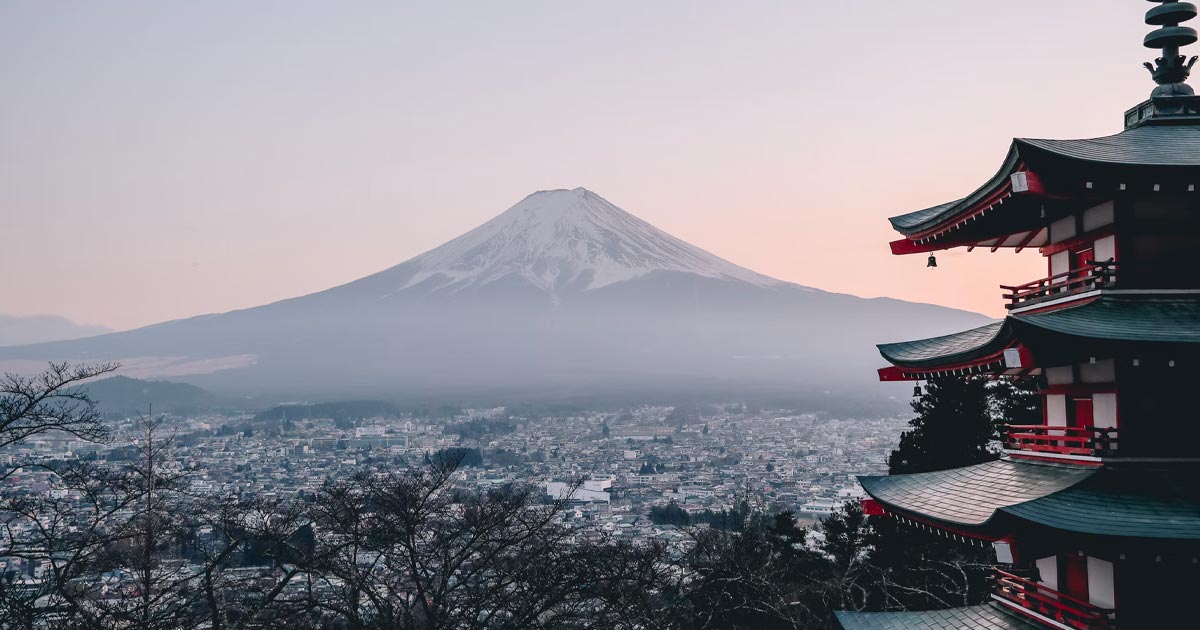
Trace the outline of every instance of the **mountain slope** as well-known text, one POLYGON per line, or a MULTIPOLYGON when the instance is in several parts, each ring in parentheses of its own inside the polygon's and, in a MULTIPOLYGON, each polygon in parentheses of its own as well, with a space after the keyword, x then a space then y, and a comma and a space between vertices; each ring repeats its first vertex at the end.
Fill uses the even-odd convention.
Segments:
POLYGON ((50 341, 74 339, 98 335, 111 332, 108 328, 78 324, 60 316, 52 315, 14 316, 0 314, 0 346, 23 345, 50 341))
POLYGON ((102 412, 134 415, 148 413, 152 404, 154 413, 190 414, 209 410, 220 403, 219 398, 204 390, 188 384, 163 381, 145 381, 118 375, 88 383, 86 388, 102 412))
POLYGON ((873 343, 950 332, 987 322, 984 316, 933 306, 828 293, 774 279, 745 269, 664 233, 587 190, 539 191, 473 231, 394 267, 332 289, 255 308, 182 320, 90 339, 0 350, 0 359, 115 359, 135 363, 146 377, 156 372, 183 376, 214 391, 327 392, 331 395, 420 395, 529 392, 653 391, 665 388, 843 387, 869 383, 879 362, 873 343))

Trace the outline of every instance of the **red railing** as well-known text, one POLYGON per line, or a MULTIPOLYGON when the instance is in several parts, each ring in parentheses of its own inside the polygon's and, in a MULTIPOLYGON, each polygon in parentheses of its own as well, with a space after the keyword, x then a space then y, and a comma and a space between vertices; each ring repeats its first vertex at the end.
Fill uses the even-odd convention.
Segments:
POLYGON ((1007 425, 1006 447, 1010 449, 1071 455, 1102 456, 1116 456, 1118 432, 1116 428, 1078 427, 1043 425, 1007 425))
POLYGON ((996 594, 1005 600, 1063 624, 1081 630, 1112 630, 1116 628, 1115 610, 1102 608, 1049 588, 1037 582, 997 568, 995 572, 996 594))
POLYGON ((1052 297, 1059 297, 1110 286, 1115 278, 1116 264, 1113 259, 1097 263, 1093 262, 1082 267, 1023 284, 1013 286, 1001 285, 1001 288, 1009 292, 1002 296, 1010 301, 1006 308, 1012 309, 1030 302, 1052 297))

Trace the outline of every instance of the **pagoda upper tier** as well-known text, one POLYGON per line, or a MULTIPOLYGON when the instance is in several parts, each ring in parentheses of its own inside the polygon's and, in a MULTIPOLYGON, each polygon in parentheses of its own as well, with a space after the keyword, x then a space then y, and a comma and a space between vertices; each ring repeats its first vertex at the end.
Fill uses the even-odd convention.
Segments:
MULTIPOLYGON (((1017 248, 1041 247, 1050 243, 1049 224, 1115 198, 1138 193, 1193 195, 1200 184, 1200 98, 1192 96, 1173 97, 1191 116, 1151 116, 1115 135, 1095 139, 1061 140, 1015 138, 999 171, 977 190, 964 198, 891 218, 891 225, 905 237, 890 244, 894 254, 924 253, 958 247, 1017 248)), ((1147 100, 1151 105, 1164 98, 1147 100)))

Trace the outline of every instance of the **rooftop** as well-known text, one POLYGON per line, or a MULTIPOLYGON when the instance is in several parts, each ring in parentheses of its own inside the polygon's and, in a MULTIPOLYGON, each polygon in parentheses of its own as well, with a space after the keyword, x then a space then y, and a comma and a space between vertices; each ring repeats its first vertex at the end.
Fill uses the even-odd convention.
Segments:
POLYGON ((878 345, 879 351, 885 360, 905 370, 936 372, 951 366, 962 366, 972 362, 987 362, 1008 348, 1034 336, 1049 334, 1096 341, 1174 344, 1200 344, 1200 294, 1130 294, 1104 290, 1096 297, 1080 300, 1078 304, 1051 310, 1015 312, 1003 320, 958 333, 932 338, 878 345))
POLYGON ((1001 508, 1037 499, 1071 487, 1096 473, 1096 468, 1016 460, 1003 459, 968 467, 927 473, 858 478, 861 484, 869 495, 890 507, 935 519, 947 523, 972 527, 986 524, 1001 508))
POLYGON ((962 468, 918 474, 858 478, 868 494, 888 507, 952 525, 981 528, 1002 512, 1029 523, 1075 533, 1120 537, 1200 541, 1200 491, 1193 483, 1200 471, 1196 464, 1129 464, 1104 468, 1055 464, 1024 460, 1005 459, 962 468))
POLYGON ((1042 627, 992 605, 981 605, 970 607, 934 611, 912 612, 882 612, 872 613, 841 611, 835 613, 844 630, 1025 630, 1042 627))

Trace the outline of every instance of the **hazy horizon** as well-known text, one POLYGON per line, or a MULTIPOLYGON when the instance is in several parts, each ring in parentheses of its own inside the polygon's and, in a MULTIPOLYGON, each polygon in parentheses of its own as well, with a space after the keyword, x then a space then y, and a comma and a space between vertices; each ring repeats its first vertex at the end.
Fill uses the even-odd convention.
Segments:
POLYGON ((1000 316, 998 286, 1044 275, 1038 253, 945 252, 936 271, 926 270, 923 257, 891 257, 886 217, 961 197, 995 173, 1011 137, 1090 137, 1119 132, 1122 112, 1150 93, 1141 2, 1021 0, 999 11, 955 2, 696 5, 692 2, 591 6, 538 3, 400 7, 381 3, 334 11, 315 3, 210 6, 8 3, 1 7, 0 72, 11 92, 0 104, 0 206, 17 237, 0 254, 0 267, 13 270, 0 314, 51 314, 116 329, 253 306, 325 289, 391 267, 476 227, 537 189, 586 187, 671 234, 744 267, 783 280, 835 292, 927 302, 1000 316))

